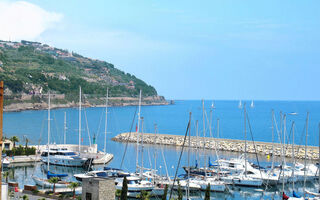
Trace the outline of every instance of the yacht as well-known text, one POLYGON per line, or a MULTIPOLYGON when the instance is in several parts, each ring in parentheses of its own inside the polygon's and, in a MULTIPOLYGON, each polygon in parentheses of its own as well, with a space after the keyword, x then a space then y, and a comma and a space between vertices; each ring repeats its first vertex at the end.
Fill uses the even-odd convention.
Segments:
POLYGON ((130 176, 130 173, 124 171, 119 169, 106 167, 105 166, 104 170, 100 170, 90 171, 86 173, 79 174, 75 174, 74 177, 79 181, 83 181, 81 180, 85 178, 96 177, 101 177, 103 178, 108 177, 118 179, 116 178, 121 178, 130 176))
POLYGON ((50 151, 47 150, 42 152, 41 157, 41 161, 45 163, 47 163, 48 161, 48 153, 49 151, 49 164, 52 165, 56 165, 72 167, 80 167, 84 166, 84 165, 88 159, 80 157, 76 152, 68 150, 67 148, 50 148, 50 151))
MULTIPOLYGON (((137 197, 135 196, 141 193, 141 191, 153 192, 154 186, 150 181, 142 180, 141 178, 132 176, 128 176, 130 177, 127 177, 128 184, 128 196, 133 197, 137 197)), ((118 190, 122 190, 123 183, 123 178, 121 178, 122 181, 119 181, 117 185, 116 183, 116 189, 118 190)))

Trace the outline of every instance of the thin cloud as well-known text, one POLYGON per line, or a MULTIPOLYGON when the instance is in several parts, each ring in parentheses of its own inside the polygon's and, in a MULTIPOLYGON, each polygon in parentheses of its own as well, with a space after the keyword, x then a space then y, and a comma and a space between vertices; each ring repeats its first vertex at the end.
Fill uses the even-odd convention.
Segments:
POLYGON ((40 37, 42 33, 49 29, 53 28, 60 22, 64 15, 58 13, 47 11, 38 6, 34 4, 23 1, 11 2, 5 1, 0 3, 0 39, 3 40, 14 40, 14 41, 23 39, 30 40, 35 40, 40 37))

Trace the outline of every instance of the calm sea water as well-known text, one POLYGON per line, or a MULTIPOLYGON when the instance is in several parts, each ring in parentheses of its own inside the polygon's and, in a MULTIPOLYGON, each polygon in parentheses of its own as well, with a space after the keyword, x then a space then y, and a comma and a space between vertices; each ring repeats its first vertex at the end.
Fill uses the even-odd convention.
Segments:
MULTIPOLYGON (((306 101, 295 102, 291 101, 254 101, 254 108, 250 108, 251 101, 241 103, 247 103, 247 110, 254 140, 271 142, 272 110, 274 110, 277 123, 280 128, 280 112, 287 113, 287 129, 289 134, 292 121, 296 123, 295 132, 296 144, 305 144, 305 127, 307 112, 310 112, 309 125, 308 144, 316 146, 319 144, 318 127, 320 120, 320 102, 306 101), (288 113, 297 113, 292 116, 288 113)), ((196 129, 196 121, 199 120, 199 132, 203 135, 203 118, 201 101, 175 101, 175 105, 159 106, 142 106, 141 115, 144 119, 144 132, 154 133, 156 123, 159 134, 174 134, 181 135, 185 134, 190 112, 192 113, 192 119, 191 134, 195 135, 196 129)), ((24 144, 25 136, 29 139, 31 144, 46 144, 47 138, 47 110, 35 111, 12 112, 4 114, 4 135, 10 137, 14 135, 20 137, 20 143, 24 144)), ((220 122, 220 138, 244 139, 243 110, 238 108, 238 101, 214 101, 215 109, 210 111, 212 101, 205 101, 206 119, 206 130, 208 130, 208 122, 212 115, 213 136, 217 136, 217 118, 220 122)), ((126 144, 111 141, 111 138, 122 132, 129 132, 132 123, 134 132, 137 121, 135 114, 137 106, 128 107, 108 107, 108 130, 107 151, 115 155, 110 166, 119 168, 126 144)), ((67 109, 56 109, 51 111, 51 141, 57 143, 63 143, 64 112, 67 116, 67 143, 78 144, 78 109, 74 108, 67 109)), ((105 118, 105 108, 87 108, 82 111, 82 136, 84 144, 89 144, 89 134, 91 138, 95 135, 99 150, 103 149, 105 118)), ((146 167, 154 167, 156 156, 157 160, 156 167, 161 174, 165 174, 164 158, 167 164, 169 173, 172 177, 175 172, 181 148, 172 147, 163 147, 164 159, 161 153, 161 146, 145 145, 144 154, 144 163, 146 167)), ((276 191, 260 192, 253 189, 235 188, 233 193, 228 195, 220 194, 215 198, 238 199, 251 199, 280 198, 276 191)), ((30 175, 42 175, 39 163, 33 166, 25 167, 16 167, 14 180, 18 181, 20 185, 33 183, 30 175)), ((136 153, 136 144, 128 144, 128 149, 124 161, 123 168, 131 171, 135 171, 136 153)), ((57 167, 56 171, 65 171, 71 174, 80 172, 83 170, 57 167)), ((240 154, 224 152, 219 155, 222 157, 236 157, 240 154)), ((264 166, 269 164, 267 158, 259 156, 259 160, 264 166)), ((187 165, 187 153, 185 152, 182 158, 181 165, 187 165)), ((190 160, 191 164, 195 163, 196 152, 192 151, 190 160)), ((205 153, 215 160, 215 154, 212 150, 205 153)), ((251 155, 249 159, 253 162, 256 162, 255 156, 251 155)), ((199 162, 203 162, 203 151, 199 162)), ((248 139, 252 139, 249 131, 248 139)), ((178 173, 184 173, 180 168, 178 173)), ((311 184, 311 189, 317 187, 311 184)), ((206 131, 206 137, 210 132, 206 131)))

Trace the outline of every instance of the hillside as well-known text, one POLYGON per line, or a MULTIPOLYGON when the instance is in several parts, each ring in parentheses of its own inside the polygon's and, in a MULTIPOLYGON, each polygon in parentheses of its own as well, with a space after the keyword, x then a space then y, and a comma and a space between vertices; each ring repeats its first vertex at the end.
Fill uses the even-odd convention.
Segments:
POLYGON ((85 102, 89 106, 93 106, 103 104, 103 99, 106 94, 107 88, 109 88, 109 96, 113 97, 111 103, 117 105, 126 105, 135 104, 141 88, 143 92, 143 97, 149 100, 144 104, 166 104, 165 98, 157 96, 157 92, 154 87, 147 84, 143 81, 130 74, 115 68, 113 64, 103 61, 84 57, 76 53, 54 47, 36 42, 25 41, 15 42, 0 41, 0 80, 5 81, 5 107, 13 107, 17 104, 32 104, 34 108, 39 107, 40 110, 42 105, 46 100, 46 95, 49 90, 53 94, 53 103, 57 103, 61 107, 71 106, 78 101, 78 96, 79 86, 81 86, 85 97, 85 102))

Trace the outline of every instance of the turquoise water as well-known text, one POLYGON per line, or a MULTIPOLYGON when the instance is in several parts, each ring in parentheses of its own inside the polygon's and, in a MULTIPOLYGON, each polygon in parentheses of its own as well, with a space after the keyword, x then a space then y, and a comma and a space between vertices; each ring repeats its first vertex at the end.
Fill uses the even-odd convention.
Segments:
MULTIPOLYGON (((298 113, 295 115, 287 115, 287 128, 289 133, 292 121, 296 122, 295 133, 296 144, 304 144, 305 140, 305 124, 307 112, 310 112, 309 126, 308 144, 317 146, 319 141, 318 136, 318 124, 320 120, 320 102, 264 101, 255 101, 255 106, 250 108, 251 101, 247 101, 247 109, 254 139, 257 141, 266 141, 271 142, 271 112, 273 108, 279 125, 280 121, 279 113, 298 113)), ((190 112, 192 113, 192 119, 191 134, 195 135, 195 128, 196 120, 199 120, 199 131, 202 135, 202 106, 201 101, 175 101, 175 105, 159 106, 143 106, 141 110, 141 115, 144 119, 144 132, 153 133, 156 123, 159 133, 168 134, 176 134, 181 135, 185 134, 190 112)), ((19 137, 22 145, 24 142, 23 137, 29 138, 31 144, 45 144, 47 140, 47 110, 35 111, 12 112, 4 114, 4 134, 8 137, 15 135, 19 137)), ((215 107, 212 112, 212 117, 213 135, 217 136, 217 118, 220 122, 220 137, 224 138, 239 139, 244 139, 243 128, 243 110, 238 108, 238 101, 214 101, 215 107)), ((111 141, 111 138, 122 132, 129 132, 137 106, 131 106, 129 107, 109 107, 108 118, 108 130, 107 151, 115 155, 114 159, 109 165, 113 167, 119 167, 124 150, 125 144, 111 141)), ((64 111, 67 115, 67 143, 78 143, 78 109, 74 108, 67 109, 56 109, 51 111, 51 141, 57 143, 63 143, 63 138, 64 111)), ((89 129, 91 140, 94 134, 100 151, 103 149, 105 112, 105 108, 86 108, 82 113, 82 135, 84 144, 89 144, 88 128, 89 129)), ((144 152, 144 163, 146 167, 154 167, 154 157, 157 157, 157 168, 161 174, 165 174, 164 166, 164 162, 160 152, 160 146, 146 145, 144 152)), ((258 192, 253 189, 241 189, 241 192, 236 189, 234 193, 230 195, 221 195, 216 198, 239 199, 259 199, 272 196, 279 197, 273 192, 269 192, 264 193, 258 192)), ((172 176, 176 170, 177 162, 180 152, 180 148, 172 147, 166 147, 163 149, 169 173, 172 176)), ((33 167, 28 167, 16 168, 17 180, 22 184, 28 183, 32 185, 31 174, 41 174, 40 167, 38 164, 33 167)), ((131 171, 135 170, 136 155, 135 144, 128 144, 128 148, 123 168, 131 171)), ((208 118, 210 118, 210 108, 213 101, 205 101, 205 108, 208 118)), ((235 157, 240 154, 224 152, 219 156, 224 157, 235 157)), ((259 159, 263 165, 268 165, 268 159, 260 156, 259 159)), ((187 165, 187 154, 184 153, 181 165, 187 165)), ((195 152, 191 152, 191 163, 195 163, 195 152)), ((214 159, 216 154, 212 151, 206 152, 214 159)), ((61 168, 57 168, 58 171, 68 170, 71 174, 73 170, 61 168)), ((251 155, 249 159, 256 163, 255 156, 251 155)), ((133 124, 133 131, 135 131, 136 121, 133 124)), ((182 173, 181 168, 178 173, 182 173)), ((205 135, 209 136, 208 131, 205 135)), ((310 185, 311 189, 315 186, 310 185)))

